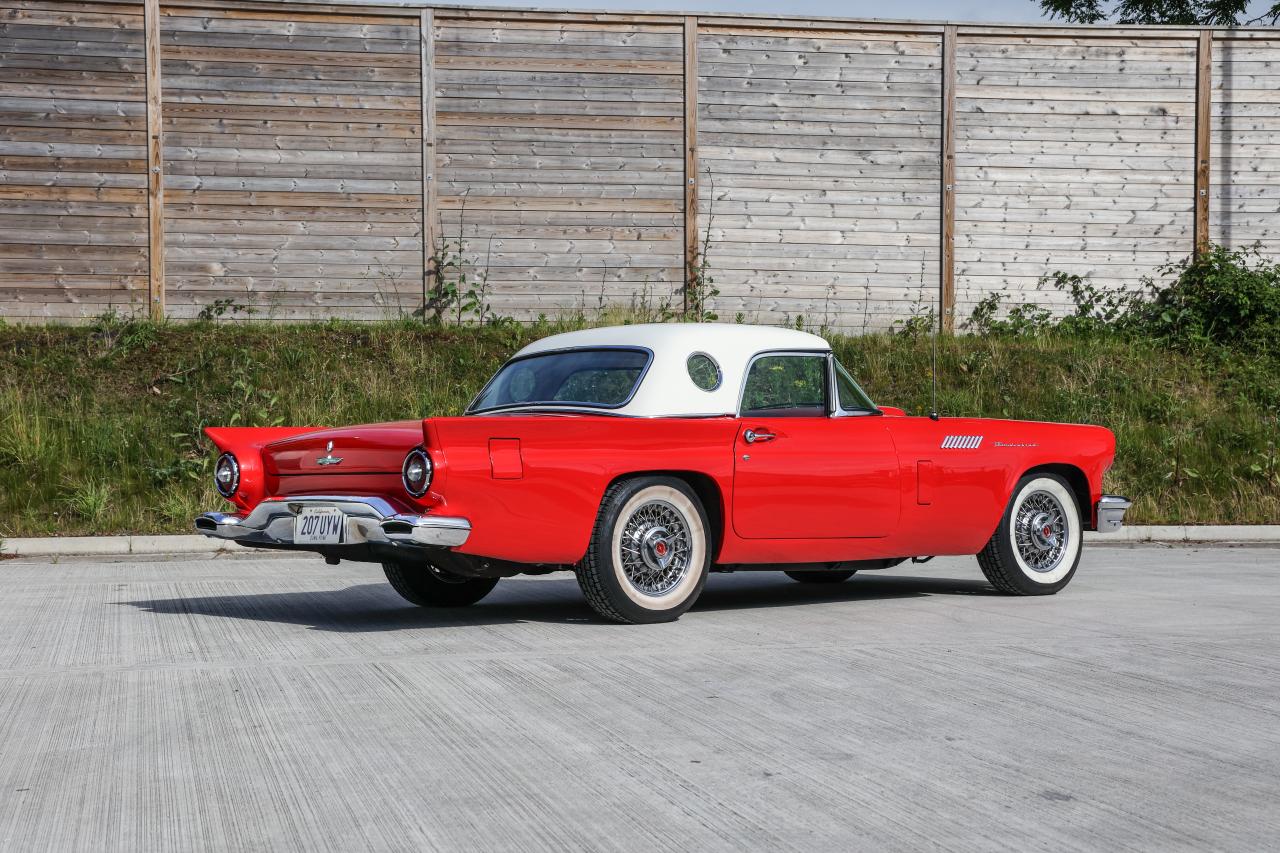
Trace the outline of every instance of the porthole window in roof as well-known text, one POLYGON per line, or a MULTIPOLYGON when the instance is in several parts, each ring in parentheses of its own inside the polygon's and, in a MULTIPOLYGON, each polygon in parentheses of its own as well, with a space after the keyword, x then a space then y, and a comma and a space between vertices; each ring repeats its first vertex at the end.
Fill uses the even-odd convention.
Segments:
POLYGON ((687 367, 690 378, 697 387, 708 392, 716 390, 721 385, 722 377, 720 369, 716 361, 707 354, 699 352, 691 355, 687 361, 687 367))

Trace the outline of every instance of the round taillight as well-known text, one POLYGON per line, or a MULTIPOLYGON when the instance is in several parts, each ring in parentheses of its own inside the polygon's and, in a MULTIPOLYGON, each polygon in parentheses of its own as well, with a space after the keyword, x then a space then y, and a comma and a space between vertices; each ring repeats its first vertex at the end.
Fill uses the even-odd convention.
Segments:
POLYGON ((414 497, 422 497, 426 492, 432 479, 433 467, 429 456, 420 448, 415 448, 406 455, 402 468, 402 482, 407 492, 414 497))
POLYGON ((240 469, 236 459, 231 453, 224 453, 219 458, 215 466, 214 477, 216 488, 221 495, 227 498, 232 497, 238 489, 240 482, 240 469))

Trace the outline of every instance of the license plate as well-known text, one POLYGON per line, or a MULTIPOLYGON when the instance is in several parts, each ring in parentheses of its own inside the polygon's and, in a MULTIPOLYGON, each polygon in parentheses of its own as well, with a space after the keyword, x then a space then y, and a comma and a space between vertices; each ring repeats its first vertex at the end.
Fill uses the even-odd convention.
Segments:
POLYGON ((342 544, 345 526, 345 516, 342 511, 334 507, 310 507, 302 509, 295 518, 294 527, 294 544, 332 544, 342 544))

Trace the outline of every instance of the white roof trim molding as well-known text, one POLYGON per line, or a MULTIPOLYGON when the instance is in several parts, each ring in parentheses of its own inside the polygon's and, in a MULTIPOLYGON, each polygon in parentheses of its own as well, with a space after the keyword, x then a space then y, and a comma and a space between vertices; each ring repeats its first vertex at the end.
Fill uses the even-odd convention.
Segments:
POLYGON ((559 350, 599 347, 636 347, 651 350, 653 360, 638 390, 627 405, 609 413, 640 417, 676 417, 736 415, 745 372, 751 359, 763 351, 830 351, 830 345, 825 339, 807 332, 768 326, 704 323, 670 323, 604 327, 559 334, 533 342, 516 353, 518 357, 559 350), (705 391, 695 385, 688 372, 687 361, 696 352, 713 357, 720 369, 723 381, 713 391, 705 391))

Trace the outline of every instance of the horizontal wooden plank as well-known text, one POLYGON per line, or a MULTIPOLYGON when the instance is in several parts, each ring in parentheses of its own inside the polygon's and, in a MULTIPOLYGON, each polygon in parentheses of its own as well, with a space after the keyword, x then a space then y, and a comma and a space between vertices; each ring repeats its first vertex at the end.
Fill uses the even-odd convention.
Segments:
MULTIPOLYGON (((166 70, 163 80, 165 94, 180 92, 249 92, 302 95, 322 94, 372 98, 406 98, 419 96, 421 86, 418 80, 397 81, 321 78, 213 75, 171 73, 166 70)), ((392 101, 394 108, 403 108, 405 104, 392 101)))
POLYGON ((464 125, 531 127, 552 127, 619 130, 679 130, 683 124, 683 116, 661 116, 629 117, 625 115, 526 114, 514 114, 507 112, 453 112, 441 111, 436 114, 440 127, 464 125))
POLYGON ((192 204, 215 205, 223 204, 238 205, 250 205, 259 204, 281 207, 413 208, 419 207, 420 197, 409 194, 356 191, 327 191, 299 189, 295 191, 229 190, 203 187, 197 190, 166 186, 166 211, 173 205, 192 204))
POLYGON ((684 163, 683 157, 623 157, 585 154, 520 156, 503 154, 499 155, 456 153, 442 153, 436 158, 439 168, 507 170, 514 169, 532 170, 540 175, 546 170, 575 170, 592 173, 608 179, 617 174, 637 174, 653 171, 673 173, 675 181, 681 181, 684 163))
MULTIPOLYGON (((198 193, 198 201, 191 201, 195 196, 190 193, 180 197, 176 192, 167 194, 165 212, 169 224, 165 228, 181 230, 188 227, 183 220, 212 220, 243 221, 258 225, 271 223, 324 223, 324 222, 388 223, 393 224, 420 223, 423 215, 420 207, 402 196, 388 196, 400 203, 395 206, 365 206, 361 203, 351 203, 353 199, 346 195, 335 199, 325 195, 309 205, 310 194, 288 194, 291 202, 300 198, 304 200, 297 204, 281 204, 261 196, 245 195, 236 204, 225 200, 225 194, 198 193)), ((354 198, 356 202, 367 202, 368 198, 363 196, 354 198)))
POLYGON ((142 173, 47 172, 43 171, 0 168, 0 185, 8 185, 26 187, 61 188, 123 188, 146 187, 146 175, 142 173))
POLYGON ((270 136, 303 137, 307 140, 319 140, 341 135, 353 140, 412 140, 420 146, 421 123, 381 123, 377 121, 325 121, 296 116, 297 120, 242 117, 238 118, 219 118, 215 116, 166 116, 164 122, 166 140, 174 133, 189 133, 206 134, 224 131, 228 134, 261 134, 267 137, 260 141, 263 146, 270 146, 270 136))
POLYGON ((757 37, 700 35, 698 41, 699 58, 715 63, 724 62, 742 63, 765 62, 791 64, 810 63, 814 65, 839 65, 844 58, 857 56, 918 57, 940 57, 940 45, 938 39, 835 39, 761 36, 757 37))
POLYGON ((40 41, 44 40, 82 45, 106 44, 113 45, 137 45, 142 43, 142 30, 137 27, 122 26, 62 25, 49 25, 10 21, 6 16, 0 15, 0 39, 11 39, 17 41, 35 40, 40 41))
MULTIPOLYGON (((396 164, 382 165, 362 161, 358 166, 352 162, 329 164, 305 162, 256 162, 247 159, 224 162, 205 159, 176 159, 165 163, 165 184, 177 187, 185 185, 178 177, 197 176, 203 179, 226 178, 253 179, 255 187, 259 179, 294 179, 343 181, 345 185, 354 187, 369 182, 421 182, 421 166, 396 164)), ((399 187, 377 190, 370 186, 372 191, 398 191, 399 187)), ((217 182, 211 181, 203 185, 214 187, 217 182)), ((299 183, 299 189, 312 185, 299 183)), ((3 158, 0 158, 0 168, 3 168, 3 158)))
POLYGON ((499 45, 602 46, 636 49, 637 54, 648 48, 683 49, 681 32, 673 28, 640 30, 622 26, 582 30, 566 24, 534 28, 497 25, 483 28, 471 26, 437 26, 435 30, 436 52, 452 52, 453 45, 468 44, 499 45))
POLYGON ((437 54, 435 67, 441 69, 485 71, 489 70, 594 74, 616 74, 629 73, 671 75, 681 73, 683 62, 668 60, 592 58, 572 57, 532 57, 516 59, 481 55, 473 56, 453 56, 446 54, 437 54))
POLYGON ((451 93, 436 98, 438 116, 447 115, 454 121, 470 114, 488 116, 501 115, 513 122, 521 122, 525 117, 547 115, 559 118, 627 116, 634 119, 659 118, 683 118, 683 106, 677 99, 677 92, 670 92, 667 97, 659 97, 651 101, 610 99, 604 100, 518 100, 494 98, 477 99, 462 97, 453 97, 451 93))
POLYGON ((684 53, 681 41, 674 41, 670 45, 663 47, 612 46, 550 43, 546 44, 437 42, 436 59, 440 62, 480 58, 508 62, 512 60, 558 60, 564 62, 610 63, 615 62, 677 63, 684 53))
POLYGON ((373 22, 367 19, 353 26, 351 22, 339 20, 318 20, 314 18, 295 18, 286 12, 272 16, 246 17, 232 17, 214 14, 202 15, 170 7, 164 11, 161 27, 164 32, 177 32, 233 34, 280 37, 335 38, 372 40, 376 43, 388 41, 399 43, 418 39, 418 27, 411 17, 405 23, 373 22))
MULTIPOLYGON (((440 102, 449 103, 451 99, 473 99, 477 101, 477 108, 485 110, 501 109, 501 104, 524 101, 538 101, 549 102, 570 101, 580 104, 583 111, 591 111, 596 103, 630 104, 634 110, 638 104, 653 103, 678 104, 683 93, 679 86, 597 87, 593 85, 550 86, 544 85, 497 85, 441 84, 436 86, 435 92, 440 102)), ((557 105, 556 111, 566 111, 562 105, 557 105)))
POLYGON ((312 66, 335 66, 353 65, 365 67, 419 68, 419 58, 416 47, 414 52, 345 52, 310 50, 271 49, 267 47, 241 48, 225 46, 182 45, 165 43, 162 48, 162 60, 166 64, 172 60, 192 62, 221 62, 238 63, 255 62, 312 66))
POLYGON ((11 174, 26 171, 72 173, 93 173, 140 174, 146 170, 146 158, 127 159, 104 157, 36 156, 8 156, 0 155, 0 174, 11 174))
POLYGON ((96 41, 78 41, 67 39, 48 39, 14 38, 0 36, 0 54, 49 54, 61 56, 75 56, 75 61, 69 64, 74 68, 80 65, 80 57, 116 57, 142 60, 142 41, 119 43, 96 41))
POLYGON ((373 26, 416 26, 419 19, 410 9, 382 7, 359 9, 348 6, 340 12, 334 3, 319 3, 307 5, 290 1, 287 6, 254 2, 249 3, 219 0, 167 0, 160 13, 166 17, 214 17, 225 20, 264 21, 317 22, 331 25, 350 24, 360 27, 373 26))
MULTIPOLYGON (((313 195, 317 193, 402 195, 407 197, 403 203, 407 204, 422 192, 420 180, 411 179, 395 180, 347 180, 340 178, 305 178, 301 177, 281 178, 254 177, 193 176, 166 174, 165 179, 166 191, 239 191, 261 193, 289 192, 313 195)), ((119 178, 122 183, 128 178, 119 178)))
MULTIPOLYGON (((406 109, 373 109, 351 108, 316 110, 301 114, 296 108, 288 106, 263 106, 243 104, 232 104, 176 102, 166 98, 164 104, 164 116, 166 123, 194 119, 225 121, 234 120, 253 120, 286 122, 304 119, 315 121, 332 122, 347 120, 358 123, 377 123, 387 125, 402 125, 419 126, 421 113, 406 109)), ((0 99, 0 109, 3 109, 3 99, 0 99)))
POLYGON ((68 9, 58 4, 43 4, 25 7, 10 5, 0 6, 0 20, 13 23, 51 27, 62 27, 124 29, 133 29, 141 31, 143 24, 143 14, 137 4, 112 6, 104 5, 88 6, 78 9, 68 9))

